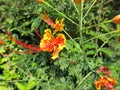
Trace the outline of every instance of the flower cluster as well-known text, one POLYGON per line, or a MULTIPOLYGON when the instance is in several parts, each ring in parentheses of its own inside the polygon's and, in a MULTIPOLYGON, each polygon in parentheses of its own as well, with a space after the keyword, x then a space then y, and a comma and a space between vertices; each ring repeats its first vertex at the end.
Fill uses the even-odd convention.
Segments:
MULTIPOLYGON (((57 18, 55 22, 55 23, 52 21, 46 13, 47 12, 44 12, 44 16, 40 16, 40 18, 54 29, 53 33, 50 29, 48 29, 44 30, 44 35, 42 36, 38 33, 36 27, 35 30, 36 34, 41 38, 40 43, 39 45, 33 45, 27 44, 23 42, 22 42, 19 40, 13 37, 10 33, 5 30, 4 31, 9 38, 9 39, 13 41, 17 44, 23 46, 23 47, 31 50, 32 51, 26 51, 23 53, 28 53, 26 54, 40 52, 42 51, 53 52, 52 55, 52 57, 51 57, 53 60, 59 57, 58 56, 58 55, 61 50, 63 50, 66 45, 66 39, 64 34, 60 33, 58 33, 58 32, 63 30, 64 26, 64 19, 60 20, 60 22, 57 18)), ((1 38, 0 40, 0 44, 5 44, 1 38)), ((40 1, 42 0, 38 0, 40 1)))
POLYGON ((101 88, 105 88, 105 90, 114 90, 114 85, 116 84, 116 80, 110 77, 111 73, 108 67, 101 66, 98 70, 97 72, 100 73, 106 74, 104 76, 100 76, 100 78, 99 79, 95 81, 95 85, 97 90, 101 90, 101 88))
POLYGON ((64 19, 63 18, 60 22, 57 18, 55 22, 55 23, 52 21, 46 13, 47 12, 44 12, 44 16, 40 16, 41 19, 53 28, 54 28, 54 31, 53 32, 49 29, 44 30, 44 34, 43 37, 40 42, 40 49, 41 47, 42 51, 53 52, 52 57, 51 57, 53 60, 59 57, 58 56, 58 55, 61 50, 63 50, 63 48, 64 48, 66 44, 66 40, 65 35, 61 33, 56 33, 63 30, 64 24, 63 23, 64 19))

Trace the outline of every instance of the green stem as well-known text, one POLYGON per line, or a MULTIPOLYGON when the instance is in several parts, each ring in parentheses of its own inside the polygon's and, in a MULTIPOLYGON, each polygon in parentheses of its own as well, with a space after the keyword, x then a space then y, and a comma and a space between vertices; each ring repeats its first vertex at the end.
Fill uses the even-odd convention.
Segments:
POLYGON ((92 73, 93 72, 89 72, 79 83, 77 87, 78 87, 82 84, 85 79, 89 77, 92 73))
POLYGON ((59 11, 58 10, 48 3, 44 1, 43 2, 43 3, 51 8, 64 17, 70 21, 77 26, 80 26, 78 24, 68 17, 64 14, 59 11))
POLYGON ((93 6, 96 2, 96 0, 93 0, 93 2, 89 9, 88 10, 85 14, 83 18, 82 19, 82 20, 86 17, 93 6))
POLYGON ((83 28, 83 30, 86 29, 88 29, 95 26, 99 26, 99 25, 112 22, 112 20, 108 20, 94 25, 89 26, 85 28, 83 28))
MULTIPOLYGON (((63 29, 64 33, 76 44, 79 44, 66 32, 67 31, 63 29)), ((83 54, 83 51, 80 47, 80 50, 83 54)))
POLYGON ((120 30, 120 24, 117 24, 116 26, 117 30, 120 30))
POLYGON ((101 46, 97 51, 93 57, 94 59, 98 53, 108 41, 116 34, 114 34, 110 36, 101 46))
POLYGON ((63 29, 63 31, 73 42, 78 43, 66 32, 67 31, 63 29))
POLYGON ((114 31, 107 33, 98 35, 90 39, 83 42, 84 44, 90 41, 100 37, 104 35, 113 34, 113 33, 117 33, 119 31, 114 31))
POLYGON ((78 9, 80 10, 79 17, 79 33, 80 37, 79 41, 81 48, 82 46, 83 41, 83 37, 82 33, 83 35, 82 28, 82 23, 83 11, 83 6, 84 2, 81 2, 79 8, 78 9))
POLYGON ((19 67, 17 66, 15 66, 17 69, 29 77, 31 77, 29 74, 19 67))
POLYGON ((79 11, 75 4, 73 0, 71 0, 73 4, 73 5, 75 8, 78 14, 79 14, 79 11))

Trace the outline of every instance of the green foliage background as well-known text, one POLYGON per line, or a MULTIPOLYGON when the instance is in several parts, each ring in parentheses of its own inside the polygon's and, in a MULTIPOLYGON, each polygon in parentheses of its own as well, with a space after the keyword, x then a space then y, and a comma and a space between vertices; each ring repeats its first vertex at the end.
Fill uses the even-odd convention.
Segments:
MULTIPOLYGON (((24 52, 25 48, 15 44, 14 42, 7 39, 7 35, 1 34, 0 38, 4 40, 7 44, 6 46, 0 45, 0 90, 96 90, 94 85, 94 81, 98 79, 98 75, 96 72, 97 68, 101 66, 108 66, 112 73, 112 77, 116 79, 117 83, 114 90, 119 90, 120 88, 120 43, 117 39, 120 34, 118 33, 113 33, 116 29, 116 25, 111 22, 106 22, 112 19, 115 15, 120 14, 120 4, 118 0, 108 0, 110 1, 102 0, 86 0, 83 11, 84 16, 89 9, 90 10, 86 16, 83 20, 83 42, 82 49, 84 53, 81 52, 79 42, 79 27, 74 24, 50 7, 44 4, 39 4, 34 0, 0 0, 0 31, 2 34, 2 30, 5 29, 11 33, 14 37, 26 43, 35 45, 39 45, 40 39, 41 38, 37 37, 34 31, 34 27, 36 27, 42 36, 45 29, 50 27, 40 19, 39 15, 46 11, 47 13, 54 22, 56 18, 60 19, 65 18, 65 29, 69 34, 77 43, 75 43, 66 35, 67 40, 67 44, 65 50, 61 51, 58 59, 54 61, 50 59, 50 53, 44 52, 33 54, 21 54, 14 52, 15 50, 24 52), (90 8, 91 4, 92 5, 91 10, 90 8)), ((74 7, 72 0, 47 0, 48 3, 77 23, 79 23, 79 17, 74 7)))

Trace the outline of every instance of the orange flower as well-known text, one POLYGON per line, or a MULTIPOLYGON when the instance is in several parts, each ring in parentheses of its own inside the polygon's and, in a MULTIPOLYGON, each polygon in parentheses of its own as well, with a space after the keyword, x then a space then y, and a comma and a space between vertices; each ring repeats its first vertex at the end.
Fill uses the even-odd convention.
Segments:
POLYGON ((64 19, 60 19, 62 20, 60 22, 57 18, 54 25, 54 27, 55 29, 53 33, 54 34, 59 31, 62 31, 64 26, 63 21, 64 23, 64 19))
POLYGON ((101 90, 101 87, 103 87, 107 90, 114 90, 114 85, 116 84, 116 80, 113 79, 106 76, 102 76, 99 80, 95 81, 95 85, 97 89, 97 90, 101 90))
POLYGON ((79 3, 86 1, 84 0, 74 0, 75 4, 81 4, 79 3))
POLYGON ((120 15, 115 16, 112 20, 114 22, 112 23, 119 24, 120 24, 120 15))
POLYGON ((39 3, 43 3, 44 0, 35 0, 39 3))
POLYGON ((103 73, 105 74, 109 76, 110 76, 111 73, 108 67, 100 66, 102 67, 99 67, 98 71, 97 69, 98 73, 104 72, 103 73))
POLYGON ((58 34, 57 37, 55 37, 51 34, 51 30, 50 29, 46 29, 45 32, 44 36, 43 37, 40 42, 40 48, 44 51, 52 52, 53 51, 52 57, 50 58, 54 59, 58 58, 58 55, 61 50, 65 47, 66 39, 64 35, 65 34, 58 34))

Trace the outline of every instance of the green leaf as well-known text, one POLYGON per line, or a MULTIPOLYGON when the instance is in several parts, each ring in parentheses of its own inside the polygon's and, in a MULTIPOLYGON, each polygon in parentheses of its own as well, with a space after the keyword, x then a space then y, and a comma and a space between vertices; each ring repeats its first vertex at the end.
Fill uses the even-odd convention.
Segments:
POLYGON ((5 77, 2 75, 0 75, 0 80, 5 80, 5 77))
POLYGON ((93 42, 89 42, 83 45, 84 50, 93 49, 95 49, 97 46, 97 44, 93 42))
POLYGON ((17 83, 15 83, 18 89, 21 90, 26 90, 26 86, 25 83, 15 82, 17 83))
POLYGON ((86 53, 86 55, 93 55, 97 52, 94 50, 88 50, 86 53))
POLYGON ((28 20, 28 21, 23 22, 21 26, 24 27, 30 25, 30 24, 32 20, 28 20))
POLYGON ((0 90, 7 90, 7 87, 5 86, 0 86, 0 90))
MULTIPOLYGON (((7 61, 7 59, 6 58, 2 58, 0 61, 0 64, 4 64, 3 63, 7 61)), ((1 65, 0 66, 1 68, 1 65)))
POLYGON ((27 90, 31 90, 35 85, 35 81, 31 80, 29 80, 28 83, 27 90))
POLYGON ((103 24, 100 25, 100 26, 103 30, 108 32, 109 30, 107 26, 103 24))
POLYGON ((5 52, 5 49, 4 48, 0 46, 0 54, 5 52))
MULTIPOLYGON (((2 86, 6 85, 6 81, 4 81, 0 80, 0 86, 2 86)), ((0 90, 2 90, 1 88, 0 90)))
POLYGON ((80 47, 78 43, 74 43, 73 41, 69 40, 67 40, 66 47, 66 48, 68 51, 69 52, 74 52, 72 51, 76 52, 80 52, 81 51, 80 47))
POLYGON ((32 26, 31 26, 33 30, 36 26, 37 29, 39 26, 41 21, 40 18, 35 18, 33 21, 32 26))
POLYGON ((107 56, 112 57, 112 51, 108 48, 104 48, 106 47, 102 48, 101 49, 100 51, 107 55, 107 56))
POLYGON ((99 36, 99 39, 104 42, 108 39, 108 37, 104 35, 101 34, 101 36, 99 36))

